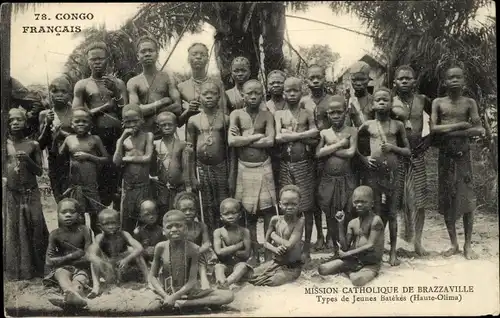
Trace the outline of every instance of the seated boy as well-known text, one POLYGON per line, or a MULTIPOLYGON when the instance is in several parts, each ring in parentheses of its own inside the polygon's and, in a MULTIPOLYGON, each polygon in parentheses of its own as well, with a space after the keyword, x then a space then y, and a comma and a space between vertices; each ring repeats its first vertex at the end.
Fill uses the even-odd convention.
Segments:
POLYGON ((233 302, 234 296, 232 292, 223 290, 200 289, 197 277, 198 273, 199 247, 186 239, 186 233, 187 229, 186 220, 186 215, 178 210, 171 210, 164 215, 163 224, 167 240, 158 244, 155 248, 154 256, 152 266, 148 278, 149 283, 153 286, 155 291, 163 297, 163 307, 172 308, 208 306, 219 306, 233 302), (162 270, 162 275, 165 280, 159 278, 160 267, 162 270))
POLYGON ((153 258, 154 252, 154 247, 160 242, 165 240, 163 232, 163 228, 157 224, 158 213, 156 203, 151 200, 144 200, 140 205, 139 221, 140 223, 138 227, 136 227, 133 233, 133 237, 142 245, 144 249, 142 254, 146 262, 151 262, 153 258))
POLYGON ((93 271, 92 275, 93 285, 92 291, 88 297, 93 298, 100 294, 100 278, 104 278, 107 284, 118 279, 119 283, 121 274, 129 265, 132 260, 136 261, 146 278, 148 273, 147 266, 142 255, 143 249, 140 243, 131 236, 128 232, 120 230, 120 216, 118 211, 110 209, 104 209, 99 213, 98 218, 99 225, 102 232, 95 237, 95 241, 90 246, 87 252, 88 258, 91 263, 93 271))
POLYGON ((84 289, 89 283, 89 275, 90 265, 85 256, 85 252, 92 242, 91 232, 89 228, 79 223, 80 209, 80 204, 75 199, 65 198, 58 202, 58 219, 59 227, 51 232, 49 238, 49 244, 46 256, 46 275, 44 279, 44 284, 57 283, 64 293, 64 300, 58 299, 48 299, 53 305, 61 307, 70 306, 85 307, 87 304, 84 294, 84 289))
POLYGON ((279 205, 283 215, 272 217, 269 228, 266 233, 264 247, 273 253, 273 260, 265 263, 254 270, 254 274, 252 278, 249 282, 258 286, 278 286, 295 281, 300 276, 303 264, 302 257, 302 243, 301 239, 303 234, 305 221, 303 216, 299 216, 300 196, 300 189, 294 185, 285 185, 280 192, 280 201, 279 205))
POLYGON ((238 282, 252 270, 251 266, 247 263, 251 254, 251 244, 250 233, 248 229, 242 227, 238 224, 241 214, 241 202, 232 198, 228 198, 223 200, 220 207, 221 215, 221 219, 224 225, 220 228, 214 231, 214 249, 219 258, 219 262, 215 267, 216 282, 219 287, 226 288, 231 285, 238 282))
POLYGON ((353 204, 358 216, 349 222, 346 235, 344 228, 344 215, 343 211, 339 211, 335 216, 338 222, 339 234, 339 238, 341 249, 337 259, 330 261, 319 266, 318 271, 320 275, 332 275, 340 273, 347 273, 354 286, 363 286, 375 278, 378 274, 381 266, 384 249, 384 225, 382 219, 373 212, 374 202, 374 194, 371 188, 366 186, 361 186, 356 188, 353 194, 353 204))

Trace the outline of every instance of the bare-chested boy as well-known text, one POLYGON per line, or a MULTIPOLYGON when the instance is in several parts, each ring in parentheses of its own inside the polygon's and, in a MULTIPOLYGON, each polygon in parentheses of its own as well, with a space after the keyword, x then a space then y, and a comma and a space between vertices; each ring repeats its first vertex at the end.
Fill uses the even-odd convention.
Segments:
POLYGON ((99 136, 94 135, 90 135, 91 125, 91 115, 87 109, 83 108, 77 109, 73 109, 72 122, 72 128, 75 133, 68 136, 60 147, 59 151, 60 155, 69 154, 70 159, 69 186, 64 194, 73 198, 83 205, 83 212, 89 214, 90 220, 90 227, 96 234, 99 230, 97 223, 97 215, 103 206, 100 199, 98 189, 98 184, 99 166, 109 161, 109 156, 99 136))
POLYGON ((158 214, 157 207, 154 201, 150 200, 145 200, 140 203, 139 221, 140 223, 136 229, 134 229, 133 236, 142 246, 144 250, 143 252, 143 256, 146 262, 151 262, 154 254, 154 247, 160 242, 165 240, 162 227, 158 223, 158 214))
POLYGON ((64 139, 72 133, 71 124, 72 115, 71 102, 72 87, 66 78, 62 77, 54 79, 49 86, 49 98, 51 109, 41 111, 39 115, 40 129, 40 135, 38 139, 42 150, 47 148, 48 152, 48 172, 51 188, 54 197, 57 203, 62 199, 62 195, 68 186, 69 162, 67 156, 60 156, 58 150, 64 139))
POLYGON ((321 209, 326 215, 328 231, 327 237, 330 238, 327 242, 327 248, 334 250, 334 254, 338 252, 338 247, 337 242, 339 238, 338 228, 335 215, 339 211, 345 211, 348 215, 348 219, 352 218, 350 211, 351 204, 350 200, 352 192, 356 186, 356 182, 351 161, 356 154, 357 146, 357 130, 356 128, 345 125, 346 107, 344 97, 337 95, 331 97, 330 102, 326 109, 326 113, 331 127, 320 131, 320 141, 316 150, 316 157, 325 159, 322 173, 320 176, 318 191, 318 199, 321 209))
POLYGON ((80 205, 77 200, 69 198, 65 198, 58 202, 58 219, 59 227, 51 232, 49 238, 49 243, 46 256, 46 275, 44 279, 44 284, 50 285, 56 283, 62 290, 64 295, 64 299, 48 299, 53 304, 60 307, 71 305, 79 307, 85 307, 87 303, 84 293, 84 290, 90 282, 90 264, 86 258, 86 251, 92 242, 92 236, 89 228, 79 223, 79 216, 82 214, 80 205))
POLYGON ((157 123, 162 135, 161 140, 154 140, 154 150, 152 164, 153 171, 156 176, 152 178, 154 182, 153 184, 155 191, 156 202, 158 206, 158 224, 162 223, 164 213, 173 208, 173 202, 176 195, 186 189, 191 191, 193 179, 190 160, 192 160, 193 152, 191 147, 186 147, 186 142, 178 139, 175 134, 177 126, 177 117, 172 113, 165 111, 157 115, 157 123))
POLYGON ((156 40, 148 36, 143 36, 138 41, 136 45, 138 60, 142 67, 142 73, 130 79, 127 83, 127 88, 129 95, 129 102, 140 106, 144 119, 143 130, 147 132, 153 132, 156 140, 160 138, 161 132, 155 126, 156 115, 162 112, 167 111, 173 113, 178 117, 182 114, 182 109, 180 95, 175 84, 168 73, 157 70, 156 63, 158 59, 159 45, 156 40))
MULTIPOLYGON (((280 170, 280 187, 282 188, 287 185, 292 184, 297 185, 301 191, 300 212, 304 214, 306 222, 305 225, 305 244, 304 248, 305 258, 309 258, 311 236, 314 219, 314 213, 317 208, 315 190, 317 186, 315 171, 314 150, 317 143, 317 137, 319 133, 315 123, 313 110, 300 106, 302 80, 294 77, 288 77, 285 82, 284 95, 287 103, 284 110, 276 111, 275 115, 276 139, 276 143, 282 145, 281 149, 280 170)), ((320 223, 320 232, 318 232, 319 239, 323 242, 322 228, 320 223)))
POLYGON ((241 201, 246 213, 245 217, 253 244, 253 256, 258 258, 257 234, 256 229, 258 217, 263 215, 266 232, 271 218, 275 213, 276 195, 269 150, 273 146, 275 133, 273 115, 268 111, 262 111, 260 107, 263 96, 263 88, 261 83, 256 80, 250 80, 243 85, 243 95, 245 102, 245 108, 233 111, 230 115, 230 127, 228 137, 229 146, 236 148, 238 161, 235 198, 241 201))
POLYGON ((278 286, 295 281, 300 276, 303 264, 302 257, 302 243, 301 239, 304 231, 304 217, 300 215, 300 208, 301 191, 296 185, 286 185, 280 191, 280 208, 283 214, 279 216, 273 216, 269 227, 266 232, 264 247, 273 253, 273 260, 265 263, 254 270, 254 274, 249 283, 259 286, 278 286))
POLYGON ((485 132, 481 124, 476 103, 473 99, 465 97, 462 94, 465 83, 465 78, 463 69, 459 67, 451 67, 446 70, 445 81, 448 96, 435 99, 432 103, 431 130, 436 136, 440 142, 438 167, 439 183, 439 212, 444 216, 452 247, 444 252, 445 257, 460 253, 456 231, 456 221, 461 217, 463 218, 465 235, 464 256, 468 259, 477 259, 477 254, 472 250, 471 241, 473 226, 473 212, 475 208, 474 192, 472 186, 472 178, 473 174, 470 150, 469 137, 479 136, 485 132))
POLYGON ((227 135, 229 123, 229 117, 224 114, 223 110, 218 107, 218 103, 220 98, 217 85, 212 82, 208 81, 201 85, 200 98, 202 108, 200 113, 190 118, 187 127, 188 134, 186 140, 188 144, 192 145, 195 150, 195 166, 192 171, 197 171, 199 178, 199 190, 201 191, 202 199, 200 203, 203 207, 204 221, 208 227, 211 238, 214 230, 219 227, 220 211, 219 213, 220 203, 229 196, 228 177, 229 179, 229 155, 227 141, 227 135))
POLYGON ((425 207, 427 196, 427 179, 425 166, 424 153, 430 144, 430 137, 423 138, 423 134, 424 126, 428 125, 431 113, 431 101, 424 95, 415 93, 416 79, 416 75, 414 70, 408 65, 403 65, 396 69, 394 82, 396 94, 393 100, 393 106, 392 110, 395 118, 402 121, 405 125, 407 136, 412 154, 410 158, 404 159, 400 161, 400 178, 398 187, 404 190, 400 192, 401 198, 397 198, 402 204, 401 208, 403 212, 405 224, 404 237, 406 241, 414 240, 415 252, 422 257, 428 254, 422 247, 421 241, 425 217, 425 207))
POLYGON ((164 231, 168 240, 160 243, 155 248, 153 263, 148 278, 149 282, 153 285, 155 291, 163 298, 162 302, 162 306, 170 309, 174 308, 211 306, 219 306, 227 304, 233 301, 234 297, 232 292, 223 290, 201 289, 197 278, 198 272, 199 247, 195 243, 191 242, 186 239, 186 215, 180 211, 176 210, 171 210, 165 214, 163 221, 164 231), (162 275, 158 274, 162 268, 162 275))
POLYGON ((217 107, 227 113, 227 99, 225 93, 223 84, 220 80, 210 79, 207 72, 207 67, 209 60, 209 55, 208 48, 203 43, 193 43, 188 49, 188 62, 191 68, 192 74, 191 78, 178 84, 178 89, 181 95, 181 99, 186 102, 183 106, 184 110, 179 119, 179 126, 181 126, 188 122, 188 118, 200 111, 201 105, 200 99, 201 93, 201 85, 208 80, 215 82, 218 88, 220 99, 217 107))
MULTIPOLYGON (((120 107, 128 103, 128 98, 126 86, 123 81, 110 75, 106 75, 109 55, 108 49, 105 43, 101 42, 97 42, 90 45, 87 49, 87 59, 91 72, 91 76, 77 82, 74 88, 73 108, 77 108, 85 106, 89 108, 93 119, 93 134, 100 137, 108 153, 112 155, 115 151, 116 141, 119 137, 121 133, 121 122, 119 117, 120 107)), ((117 205, 117 192, 119 180, 119 169, 111 163, 103 166, 100 171, 98 183, 99 187, 99 195, 104 205, 107 206, 112 202, 117 205)))
POLYGON ((110 209, 105 209, 100 211, 98 217, 99 223, 102 233, 96 235, 95 240, 89 247, 87 251, 87 255, 88 259, 91 263, 93 271, 92 276, 93 286, 88 298, 93 298, 99 295, 101 291, 100 286, 100 279, 103 278, 107 284, 113 283, 117 281, 120 282, 122 275, 130 265, 130 261, 135 261, 138 266, 141 270, 146 280, 148 273, 146 262, 143 257, 143 248, 140 243, 136 240, 126 231, 120 230, 120 215, 118 211, 110 209))
POLYGON ((375 119, 366 121, 359 129, 359 134, 364 134, 370 136, 370 154, 368 157, 360 156, 366 167, 366 184, 371 187, 374 193, 375 211, 382 219, 385 224, 389 223, 389 229, 391 245, 389 263, 393 266, 399 265, 400 263, 396 256, 397 234, 397 220, 398 200, 397 175, 399 163, 399 157, 409 157, 411 153, 404 125, 402 122, 390 118, 392 103, 392 97, 390 89, 381 87, 374 92, 374 99, 373 110, 375 114, 375 119))
POLYGON ((221 204, 221 220, 224 226, 214 231, 214 249, 220 262, 215 266, 215 275, 217 285, 222 288, 227 288, 233 284, 240 282, 241 279, 251 273, 252 267, 247 263, 251 254, 251 242, 249 230, 239 225, 238 223, 241 216, 241 202, 232 198, 227 198, 221 204))
POLYGON ((382 219, 373 211, 374 203, 374 194, 371 188, 366 186, 361 186, 356 188, 353 194, 353 205, 357 214, 359 216, 348 223, 346 234, 344 223, 345 214, 341 211, 337 212, 335 216, 338 222, 338 230, 340 234, 340 241, 341 249, 339 252, 338 258, 320 265, 318 271, 320 275, 333 275, 341 273, 346 273, 354 286, 364 286, 378 276, 381 266, 384 249, 384 225, 382 219))
POLYGON ((138 105, 129 104, 124 107, 122 114, 124 131, 116 143, 116 150, 113 157, 113 161, 118 167, 123 167, 122 178, 121 216, 122 220, 121 226, 124 231, 132 232, 137 224, 139 215, 139 204, 144 200, 151 199, 149 174, 153 150, 153 133, 149 132, 145 132, 141 130, 143 119, 141 111, 138 105))
POLYGON ((8 114, 9 135, 6 142, 7 161, 5 187, 3 187, 6 201, 3 221, 4 254, 4 268, 5 278, 9 280, 27 280, 37 277, 43 277, 46 250, 49 233, 45 221, 42 210, 41 198, 36 176, 41 176, 43 172, 42 167, 41 151, 38 142, 29 139, 24 137, 26 125, 26 115, 24 111, 18 108, 11 108, 8 114))

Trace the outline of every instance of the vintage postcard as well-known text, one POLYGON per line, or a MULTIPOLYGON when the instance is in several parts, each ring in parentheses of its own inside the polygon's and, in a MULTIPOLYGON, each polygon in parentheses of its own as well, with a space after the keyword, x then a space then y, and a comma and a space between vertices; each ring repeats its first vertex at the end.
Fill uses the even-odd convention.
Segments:
POLYGON ((497 79, 495 2, 488 0, 404 2, 356 1, 101 3, 5 3, 1 5, 2 205, 4 272, 4 307, 6 316, 260 316, 426 316, 499 315, 500 309, 498 195, 497 79))

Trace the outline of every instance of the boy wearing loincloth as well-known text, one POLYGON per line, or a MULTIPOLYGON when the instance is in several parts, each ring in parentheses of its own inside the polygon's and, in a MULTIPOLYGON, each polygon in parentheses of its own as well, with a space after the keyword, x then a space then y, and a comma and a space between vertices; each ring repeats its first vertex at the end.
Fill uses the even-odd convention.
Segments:
POLYGON ((189 241, 194 243, 199 246, 199 276, 202 290, 210 287, 207 275, 207 265, 216 261, 217 256, 216 256, 212 247, 209 231, 207 225, 202 222, 196 221, 197 211, 198 206, 196 196, 193 192, 181 192, 175 197, 174 208, 184 213, 186 217, 186 239, 189 241))
POLYGON ((353 205, 356 211, 358 217, 350 221, 348 224, 346 233, 344 222, 345 215, 343 211, 338 211, 335 216, 338 222, 338 227, 341 249, 335 259, 320 265, 318 271, 320 275, 333 275, 341 273, 346 273, 354 286, 364 286, 378 276, 381 267, 384 248, 384 225, 382 219, 373 211, 374 203, 374 194, 371 188, 366 186, 359 186, 353 193, 353 205))
POLYGON ((188 49, 188 62, 190 65, 192 74, 190 79, 187 80, 178 84, 178 89, 181 95, 181 99, 186 102, 183 106, 184 110, 179 119, 179 126, 181 126, 188 122, 188 118, 199 112, 201 105, 200 99, 201 93, 201 85, 209 80, 214 81, 217 86, 220 98, 218 105, 218 109, 222 110, 225 113, 227 113, 227 99, 225 93, 223 84, 220 80, 210 79, 207 73, 207 67, 209 60, 209 55, 208 48, 203 43, 193 43, 188 49))
POLYGON ((162 112, 167 111, 173 113, 177 117, 181 116, 182 110, 180 95, 174 81, 168 73, 157 69, 156 64, 159 52, 159 45, 156 40, 149 36, 142 36, 138 41, 136 45, 138 60, 142 67, 142 73, 130 79, 127 83, 127 88, 129 95, 129 103, 134 104, 138 104, 144 117, 143 130, 147 132, 153 132, 156 140, 160 138, 162 132, 155 128, 156 115, 162 112))
POLYGON ((252 271, 252 267, 247 263, 251 254, 251 242, 249 230, 243 227, 238 224, 241 214, 241 202, 232 198, 227 198, 221 204, 221 219, 224 225, 220 228, 215 230, 214 235, 214 248, 219 260, 215 267, 216 284, 221 288, 228 288, 233 284, 237 283, 252 271))
POLYGON ((392 96, 389 89, 382 87, 377 90, 374 95, 374 99, 373 110, 375 114, 375 119, 366 121, 359 129, 359 135, 364 134, 370 137, 370 155, 366 157, 361 156, 362 161, 364 162, 367 175, 366 180, 367 185, 371 187, 374 193, 375 212, 381 217, 385 224, 389 223, 389 229, 391 245, 389 262, 393 267, 401 264, 396 255, 397 229, 398 191, 402 191, 397 186, 397 176, 399 161, 399 157, 403 156, 408 157, 411 155, 404 125, 402 122, 390 118, 392 103, 392 96))
POLYGON ((220 100, 219 91, 217 85, 210 80, 201 85, 200 98, 202 108, 200 113, 191 117, 188 122, 187 127, 187 140, 188 145, 192 145, 195 150, 192 170, 197 172, 199 179, 199 191, 201 191, 203 213, 204 221, 207 226, 211 237, 213 236, 213 231, 219 227, 220 211, 220 203, 229 196, 229 173, 228 169, 229 165, 229 157, 227 141, 227 134, 229 123, 229 118, 218 105, 220 100))
POLYGON ((258 286, 278 286, 295 281, 300 276, 303 264, 302 259, 302 243, 301 239, 304 231, 304 217, 300 215, 300 209, 301 191, 296 185, 286 185, 280 191, 280 201, 279 205, 283 215, 277 215, 272 217, 270 225, 266 232, 264 247, 273 253, 273 260, 265 263, 254 270, 253 276, 249 282, 258 286))
POLYGON ((82 212, 80 211, 81 207, 77 200, 69 198, 65 198, 58 202, 57 210, 59 227, 51 232, 49 236, 49 243, 46 256, 46 275, 44 279, 44 284, 57 284, 62 290, 64 295, 64 299, 48 299, 51 303, 57 306, 62 307, 69 305, 80 307, 85 307, 87 304, 84 293, 84 289, 88 286, 89 282, 90 264, 86 258, 86 251, 92 242, 92 236, 89 228, 79 223, 79 217, 82 212))
POLYGON ((6 166, 5 195, 6 202, 3 221, 4 241, 4 268, 5 278, 9 280, 27 280, 37 277, 43 277, 47 240, 49 235, 43 214, 40 193, 37 181, 37 176, 41 176, 43 172, 42 167, 41 151, 38 142, 29 139, 24 137, 26 126, 26 115, 24 111, 18 108, 11 108, 8 114, 9 133, 6 143, 7 162, 6 166))
POLYGON ((165 240, 162 227, 158 223, 158 213, 156 203, 151 200, 145 200, 140 203, 139 221, 140 223, 136 229, 134 229, 133 236, 142 246, 144 250, 142 254, 146 262, 148 263, 152 261, 154 253, 154 247, 160 242, 165 240))
POLYGON ((165 111, 157 115, 157 123, 162 135, 162 139, 154 141, 154 150, 152 164, 153 175, 157 175, 151 178, 154 182, 154 186, 159 217, 158 224, 161 224, 163 216, 167 211, 173 208, 173 203, 175 196, 186 188, 191 192, 191 187, 193 177, 191 177, 190 166, 190 158, 193 156, 191 147, 186 147, 186 142, 178 139, 175 135, 177 124, 177 117, 172 113, 165 111))
POLYGON ((161 307, 174 308, 209 306, 219 306, 227 304, 233 301, 234 297, 232 292, 223 290, 201 289, 197 278, 200 254, 199 247, 195 243, 191 242, 186 239, 186 218, 185 214, 177 210, 171 210, 165 214, 163 221, 164 230, 168 240, 160 243, 155 248, 153 263, 148 278, 149 282, 153 285, 155 291, 163 298, 161 307), (158 274, 162 268, 162 275, 158 274))
MULTIPOLYGON (((104 164, 109 161, 109 156, 99 136, 95 135, 90 135, 91 125, 91 115, 87 109, 83 108, 78 109, 73 109, 72 122, 72 128, 75 133, 68 136, 59 149, 60 156, 69 154, 70 159, 69 180, 69 186, 63 195, 71 197, 77 200, 83 207, 82 212, 89 214, 90 220, 90 227, 94 233, 98 233, 97 216, 98 212, 104 207, 101 203, 98 190, 98 182, 99 166, 104 164)), ((83 213, 80 220, 84 221, 83 213)))
POLYGON ((316 157, 320 159, 324 158, 324 163, 323 170, 320 176, 318 191, 318 199, 321 210, 326 214, 328 232, 327 249, 333 249, 335 254, 339 253, 337 242, 339 238, 338 227, 335 217, 336 211, 347 211, 349 218, 353 217, 349 213, 351 204, 350 199, 353 190, 354 190, 356 182, 351 160, 355 156, 357 147, 357 130, 356 128, 345 125, 346 107, 344 97, 335 94, 331 99, 326 111, 331 128, 321 130, 320 135, 320 141, 316 150, 316 157))
POLYGON ((457 239, 456 228, 456 222, 461 216, 463 219, 465 236, 464 253, 465 259, 474 259, 478 258, 477 254, 472 250, 471 241, 473 226, 473 212, 476 207, 472 182, 473 173, 471 159, 469 137, 482 135, 484 131, 478 114, 478 110, 475 100, 463 96, 462 92, 465 85, 464 70, 459 67, 451 67, 446 70, 445 81, 448 96, 435 99, 432 103, 431 130, 436 136, 440 142, 438 167, 439 183, 439 212, 444 216, 452 247, 443 253, 447 257, 460 252, 457 239))
POLYGON ((39 115, 40 131, 40 135, 38 140, 43 151, 46 147, 48 151, 48 163, 50 184, 54 198, 58 203, 62 198, 62 194, 68 188, 69 161, 67 156, 60 156, 58 150, 64 139, 72 133, 71 124, 72 113, 70 100, 72 91, 71 85, 66 78, 61 77, 52 81, 49 87, 49 97, 51 109, 41 111, 39 115))
POLYGON ((260 109, 261 102, 263 97, 263 88, 260 82, 256 80, 250 80, 243 85, 243 92, 246 107, 233 111, 230 115, 230 125, 228 137, 229 146, 236 148, 238 161, 237 168, 237 177, 235 199, 240 200, 246 212, 245 219, 250 232, 253 246, 253 255, 258 260, 257 234, 256 229, 258 217, 263 215, 264 221, 264 228, 266 232, 271 218, 275 213, 276 195, 271 162, 268 151, 273 146, 275 133, 272 113, 260 109))
POLYGON ((425 165, 424 153, 430 144, 430 137, 424 138, 423 135, 424 126, 428 124, 424 117, 430 118, 431 110, 431 101, 424 95, 414 93, 416 82, 415 71, 408 65, 403 65, 396 69, 394 82, 396 95, 394 96, 392 112, 395 119, 401 120, 405 124, 406 132, 411 151, 411 157, 400 160, 400 178, 398 188, 405 190, 400 193, 402 197, 397 199, 401 202, 405 223, 405 240, 410 241, 415 234, 414 240, 415 252, 421 256, 429 255, 422 246, 421 241, 425 217, 425 203, 427 196, 427 179, 425 165), (425 112, 428 116, 423 116, 425 112))
POLYGON ((124 106, 122 115, 124 131, 118 140, 113 158, 113 162, 119 167, 123 167, 122 176, 121 224, 124 231, 132 232, 137 225, 139 213, 139 203, 144 200, 151 199, 149 174, 153 150, 153 133, 149 132, 145 132, 141 130, 143 119, 141 111, 138 105, 131 104, 124 106))
POLYGON ((95 240, 89 247, 87 251, 87 255, 92 267, 92 280, 93 284, 91 293, 87 297, 94 298, 100 294, 100 279, 103 278, 107 284, 115 282, 120 283, 122 274, 129 268, 131 261, 135 261, 144 275, 144 279, 147 279, 148 272, 146 263, 142 255, 144 250, 140 243, 136 240, 127 232, 120 229, 120 215, 118 211, 107 208, 99 212, 98 219, 102 233, 96 235, 95 240))
MULTIPOLYGON (((91 76, 87 78, 80 80, 76 83, 74 89, 73 108, 80 108, 85 106, 90 109, 93 121, 93 134, 99 136, 108 153, 112 155, 115 151, 116 141, 119 137, 121 133, 121 122, 119 116, 119 108, 128 103, 128 97, 126 85, 123 81, 111 75, 106 75, 109 56, 109 51, 105 43, 101 42, 94 42, 87 49, 87 59, 91 72, 91 76)), ((103 166, 99 173, 98 186, 99 184, 99 195, 104 206, 108 206, 112 202, 118 206, 117 191, 120 177, 118 168, 110 162, 110 163, 103 166)))
MULTIPOLYGON (((300 212, 304 214, 306 222, 305 225, 305 235, 304 256, 306 259, 310 258, 310 244, 315 211, 317 207, 314 191, 317 185, 315 171, 314 152, 314 148, 317 144, 318 129, 315 124, 313 110, 306 108, 300 107, 301 89, 302 83, 300 79, 294 77, 290 77, 285 80, 285 99, 287 103, 284 110, 276 111, 275 115, 276 139, 276 143, 281 145, 280 178, 280 187, 282 188, 287 185, 292 184, 297 185, 301 191, 300 212)), ((319 224, 320 231, 318 233, 319 239, 323 241, 321 224, 319 224)))

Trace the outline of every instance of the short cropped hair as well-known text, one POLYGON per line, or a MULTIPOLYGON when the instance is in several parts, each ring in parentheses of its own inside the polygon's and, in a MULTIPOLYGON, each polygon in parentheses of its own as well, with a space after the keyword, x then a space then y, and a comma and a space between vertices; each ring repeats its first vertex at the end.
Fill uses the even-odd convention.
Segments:
POLYGON ((409 65, 402 65, 398 67, 397 68, 394 74, 396 78, 399 73, 399 72, 404 71, 410 71, 414 77, 416 77, 416 73, 414 69, 409 65))
POLYGON ((239 57, 234 58, 231 63, 231 68, 237 63, 242 63, 249 68, 250 68, 250 62, 247 58, 242 56, 237 56, 239 57))
POLYGON ((201 46, 206 50, 207 54, 209 51, 208 47, 205 44, 198 42, 193 43, 188 49, 188 52, 193 48, 196 46, 201 46))
POLYGON ((62 85, 69 90, 70 93, 72 93, 72 86, 68 79, 66 77, 62 76, 51 81, 50 85, 49 86, 49 91, 51 91, 57 87, 58 85, 62 85))
POLYGON ((342 104, 346 109, 347 104, 345 98, 343 96, 339 95, 334 95, 330 97, 330 103, 332 102, 336 102, 342 104))
POLYGON ((169 111, 163 111, 159 113, 156 117, 157 117, 156 119, 157 121, 160 116, 173 118, 177 124, 177 116, 173 113, 169 111))
POLYGON ((62 198, 57 204, 57 211, 59 212, 63 203, 65 202, 69 202, 74 204, 76 212, 79 214, 82 212, 81 205, 78 200, 77 200, 73 198, 62 198))
POLYGON ((374 96, 377 92, 382 91, 384 91, 388 93, 389 93, 391 100, 393 97, 393 93, 389 88, 385 87, 380 87, 376 89, 375 89, 373 93, 374 96))
POLYGON ((255 79, 251 79, 247 81, 243 84, 243 88, 244 88, 248 85, 252 84, 253 83, 260 85, 261 88, 263 89, 262 83, 259 81, 255 79))
POLYGON ((162 221, 164 228, 166 224, 169 217, 176 217, 180 219, 182 220, 180 221, 185 221, 186 219, 186 217, 184 213, 178 210, 170 210, 163 216, 163 220, 162 221))
POLYGON ((86 54, 87 54, 91 51, 96 49, 100 49, 105 51, 107 57, 108 55, 109 57, 109 50, 106 44, 107 43, 101 42, 93 42, 88 46, 86 50, 86 54))
POLYGON ((269 78, 274 75, 278 75, 282 76, 284 80, 286 79, 286 75, 285 72, 284 72, 280 70, 271 70, 273 71, 269 72, 267 77, 269 81, 269 78))
POLYGON ((179 205, 182 200, 190 200, 195 203, 196 206, 197 202, 197 198, 195 194, 191 192, 183 191, 179 193, 174 197, 174 201, 173 205, 175 209, 179 209, 180 207, 180 205, 179 205))
POLYGON ((108 208, 101 210, 98 214, 98 218, 100 219, 107 216, 111 216, 115 218, 119 219, 120 215, 118 211, 117 211, 113 209, 108 208))
POLYGON ((89 109, 88 109, 84 107, 77 107, 73 109, 71 114, 71 118, 73 118, 76 112, 83 112, 87 115, 86 116, 91 118, 92 116, 89 109))
POLYGON ((140 105, 134 104, 128 104, 124 106, 122 110, 122 116, 124 116, 127 111, 133 111, 139 114, 139 116, 143 117, 142 111, 141 110, 139 106, 140 105))
POLYGON ((326 71, 324 67, 318 64, 314 63, 309 65, 308 70, 311 70, 313 68, 319 68, 321 70, 322 74, 322 75, 326 75, 326 71))
POLYGON ((136 43, 136 49, 139 50, 140 43, 141 44, 145 42, 150 42, 154 44, 156 49, 156 51, 158 51, 160 47, 158 42, 152 37, 148 35, 144 35, 139 38, 136 43))
POLYGON ((222 211, 224 206, 229 203, 230 204, 235 204, 238 208, 238 210, 241 210, 241 206, 242 206, 240 201, 236 199, 232 198, 227 198, 223 200, 220 205, 220 211, 222 211))
POLYGON ((295 185, 289 184, 291 185, 287 185, 282 188, 279 193, 280 199, 284 192, 291 191, 297 193, 297 196, 298 194, 300 200, 301 196, 301 191, 299 187, 295 185))

